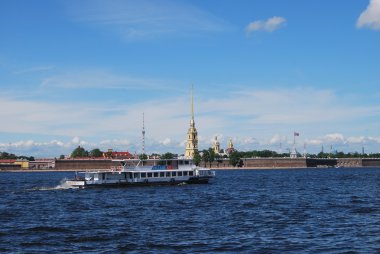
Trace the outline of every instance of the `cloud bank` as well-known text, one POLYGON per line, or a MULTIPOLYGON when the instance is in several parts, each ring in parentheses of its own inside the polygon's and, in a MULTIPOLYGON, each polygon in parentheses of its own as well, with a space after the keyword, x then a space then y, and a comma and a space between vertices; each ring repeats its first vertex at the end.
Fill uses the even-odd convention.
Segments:
POLYGON ((285 22, 286 24, 286 19, 282 17, 276 16, 273 17, 268 19, 264 21, 260 20, 254 21, 248 24, 248 25, 245 30, 247 35, 252 34, 252 33, 257 31, 272 32, 279 29, 284 26, 285 22))
MULTIPOLYGON (((127 150, 133 153, 141 151, 142 112, 145 112, 146 144, 146 152, 169 152, 183 153, 185 140, 190 118, 188 96, 175 94, 174 98, 168 95, 165 99, 153 99, 142 102, 117 104, 107 101, 101 103, 74 101, 70 103, 53 101, 37 101, 14 98, 0 94, 0 107, 8 109, 0 112, 0 119, 8 119, 0 124, 0 134, 11 136, 42 136, 51 141, 13 140, 0 144, 0 150, 19 152, 32 155, 52 155, 69 154, 75 146, 84 145, 86 149, 98 147, 104 149, 113 148, 119 150, 127 150)), ((296 139, 319 149, 321 144, 340 143, 348 152, 364 142, 372 146, 371 151, 377 151, 380 138, 372 137, 368 134, 363 136, 352 134, 352 129, 358 129, 367 118, 374 121, 367 126, 378 126, 380 107, 376 105, 358 106, 331 91, 308 88, 295 88, 291 89, 250 89, 226 92, 226 97, 218 98, 211 95, 197 97, 195 102, 196 124, 200 137, 200 150, 210 147, 214 136, 217 135, 222 147, 226 146, 228 139, 232 138, 238 150, 277 149, 281 143, 285 146, 291 142, 293 131, 299 131, 301 135, 296 139), (314 100, 309 100, 311 94, 314 100), (336 131, 331 132, 332 126, 336 131), (350 136, 346 138, 342 133, 350 136), (325 133, 333 133, 324 136, 325 133)))
POLYGON ((367 28, 375 30, 380 30, 380 0, 370 0, 370 2, 365 11, 362 12, 358 19, 356 24, 358 28, 367 28))

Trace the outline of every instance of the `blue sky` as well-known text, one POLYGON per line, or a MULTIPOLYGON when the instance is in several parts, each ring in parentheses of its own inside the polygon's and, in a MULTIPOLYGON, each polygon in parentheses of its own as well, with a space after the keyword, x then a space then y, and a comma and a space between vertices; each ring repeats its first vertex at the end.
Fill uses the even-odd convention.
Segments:
POLYGON ((350 152, 361 151, 363 146, 366 152, 380 152, 380 0, 334 1, 321 0, 309 1, 300 0, 200 1, 117 1, 94 0, 64 1, 6 1, 0 1, 0 150, 43 157, 70 153, 75 146, 81 145, 88 149, 96 147, 141 152, 142 115, 145 111, 147 152, 184 152, 184 144, 190 116, 190 87, 194 84, 196 125, 200 136, 200 149, 208 148, 216 135, 225 147, 230 137, 238 150, 272 149, 285 152, 292 144, 294 131, 300 132, 296 145, 299 151, 319 152, 322 148, 350 152))

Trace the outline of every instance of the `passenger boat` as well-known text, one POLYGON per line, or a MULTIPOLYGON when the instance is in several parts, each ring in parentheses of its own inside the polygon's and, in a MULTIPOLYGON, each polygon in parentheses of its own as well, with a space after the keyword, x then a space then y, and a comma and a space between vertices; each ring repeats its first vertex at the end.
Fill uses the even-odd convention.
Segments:
POLYGON ((215 176, 215 171, 212 171, 207 168, 197 167, 190 159, 174 159, 172 160, 117 160, 121 166, 112 168, 108 170, 96 170, 81 172, 77 173, 75 179, 66 180, 65 184, 70 187, 78 188, 97 187, 105 186, 109 187, 159 185, 199 184, 209 183, 215 176))

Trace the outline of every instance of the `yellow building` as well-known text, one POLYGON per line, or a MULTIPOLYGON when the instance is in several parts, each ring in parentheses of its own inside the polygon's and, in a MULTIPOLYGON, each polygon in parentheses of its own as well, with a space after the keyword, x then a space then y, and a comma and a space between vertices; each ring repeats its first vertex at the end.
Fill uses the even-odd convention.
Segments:
POLYGON ((216 154, 220 154, 221 149, 220 148, 220 143, 217 139, 217 136, 215 136, 213 145, 213 149, 215 153, 216 154))
POLYGON ((29 168, 29 161, 27 160, 16 160, 14 163, 14 164, 22 166, 20 167, 22 168, 29 168))
POLYGON ((197 131, 195 127, 194 114, 193 91, 192 89, 191 96, 191 113, 192 117, 190 121, 190 126, 187 133, 187 140, 185 153, 185 157, 188 158, 193 158, 195 153, 198 152, 198 142, 197 131))

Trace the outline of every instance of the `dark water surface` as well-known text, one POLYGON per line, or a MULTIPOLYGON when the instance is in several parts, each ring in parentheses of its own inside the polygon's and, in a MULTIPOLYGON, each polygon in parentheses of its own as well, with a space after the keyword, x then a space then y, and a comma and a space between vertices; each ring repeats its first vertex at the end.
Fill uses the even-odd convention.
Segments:
POLYGON ((253 253, 348 253, 380 253, 380 169, 340 169, 261 170, 244 170, 218 171, 214 184, 202 185, 165 186, 104 189, 54 189, 64 177, 73 177, 73 173, 62 172, 46 173, 0 173, 0 253, 126 253, 170 253, 219 252, 232 253, 236 252, 253 253))

